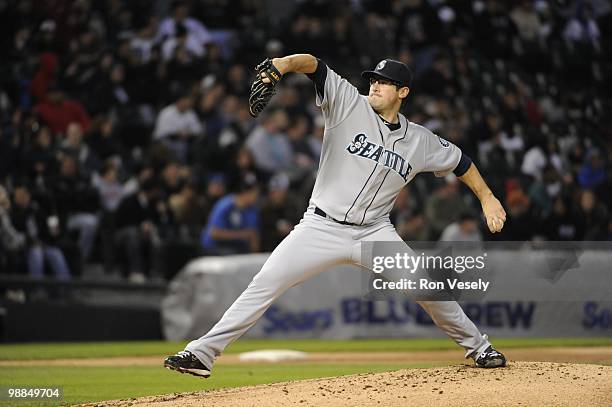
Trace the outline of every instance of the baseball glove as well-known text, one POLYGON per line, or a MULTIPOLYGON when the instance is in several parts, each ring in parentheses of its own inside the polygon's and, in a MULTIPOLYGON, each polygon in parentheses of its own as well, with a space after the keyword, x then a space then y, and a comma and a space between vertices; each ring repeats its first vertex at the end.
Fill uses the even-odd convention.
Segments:
POLYGON ((262 112, 269 102, 272 97, 275 93, 275 87, 281 79, 282 75, 272 63, 271 59, 268 58, 257 65, 255 69, 257 76, 255 80, 251 86, 249 100, 249 109, 250 113, 253 117, 257 117, 262 112), (263 82, 262 73, 270 81, 268 83, 263 82))

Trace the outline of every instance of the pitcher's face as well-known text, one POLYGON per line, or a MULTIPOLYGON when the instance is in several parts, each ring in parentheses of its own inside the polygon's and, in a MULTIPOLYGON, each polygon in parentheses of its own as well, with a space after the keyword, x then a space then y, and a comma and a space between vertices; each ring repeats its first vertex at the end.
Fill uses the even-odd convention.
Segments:
POLYGON ((386 111, 393 108, 397 104, 401 104, 401 99, 406 97, 408 93, 408 87, 401 87, 391 81, 384 78, 373 76, 375 77, 370 78, 370 87, 368 96, 368 100, 373 109, 377 112, 386 111))

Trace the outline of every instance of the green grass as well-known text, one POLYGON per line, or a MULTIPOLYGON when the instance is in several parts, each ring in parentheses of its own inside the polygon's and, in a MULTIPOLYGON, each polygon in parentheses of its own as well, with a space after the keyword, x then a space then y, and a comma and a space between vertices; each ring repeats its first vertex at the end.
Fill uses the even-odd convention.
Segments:
MULTIPOLYGON (((162 356, 173 353, 184 348, 186 342, 144 341, 132 342, 100 342, 78 343, 14 344, 0 345, 0 360, 30 360, 76 358, 91 358, 133 356, 162 356)), ((225 353, 238 353, 260 349, 290 349, 308 352, 372 352, 383 351, 387 352, 402 351, 458 349, 454 342, 445 338, 439 339, 398 339, 362 340, 240 340, 229 347, 225 353)), ((612 346, 612 338, 519 338, 505 339, 497 338, 493 341, 496 347, 503 349, 521 347, 578 346, 612 346)))
POLYGON ((231 387, 324 377, 395 370, 409 367, 420 368, 435 366, 431 364, 386 363, 382 364, 314 364, 284 365, 260 364, 256 366, 240 365, 218 365, 215 369, 215 374, 208 379, 202 379, 184 374, 178 374, 159 367, 140 366, 130 367, 67 367, 63 366, 45 367, 5 367, 0 370, 0 383, 4 386, 63 386, 64 398, 61 402, 31 402, 21 401, 13 404, 17 406, 24 406, 70 404, 145 396, 149 395, 208 390, 231 387))

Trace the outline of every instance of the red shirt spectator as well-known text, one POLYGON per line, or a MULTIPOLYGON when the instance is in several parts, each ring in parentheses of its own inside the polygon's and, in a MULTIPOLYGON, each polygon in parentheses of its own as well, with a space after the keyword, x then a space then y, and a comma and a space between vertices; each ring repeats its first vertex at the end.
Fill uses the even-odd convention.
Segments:
POLYGON ((46 99, 42 102, 37 104, 35 109, 42 119, 49 127, 54 134, 64 133, 71 122, 78 122, 81 126, 84 132, 88 130, 91 123, 91 119, 81 104, 77 101, 65 99, 63 92, 57 88, 51 87, 47 93, 46 99))
POLYGON ((48 52, 41 54, 39 68, 34 77, 30 83, 29 90, 30 94, 39 102, 44 100, 49 87, 54 85, 56 81, 56 74, 58 63, 58 58, 56 54, 48 52))

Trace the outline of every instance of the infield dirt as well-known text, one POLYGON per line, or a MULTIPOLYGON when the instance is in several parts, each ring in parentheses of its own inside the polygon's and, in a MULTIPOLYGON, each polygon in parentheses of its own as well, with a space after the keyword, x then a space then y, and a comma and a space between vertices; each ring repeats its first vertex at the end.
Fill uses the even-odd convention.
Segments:
MULTIPOLYGON (((440 368, 420 369, 407 369, 390 372, 354 375, 253 386, 212 391, 173 394, 94 403, 86 406, 146 406, 165 407, 188 406, 378 406, 504 406, 511 405, 534 406, 612 406, 612 366, 584 363, 589 362, 610 363, 612 352, 610 347, 583 348, 514 349, 507 352, 510 360, 507 368, 486 370, 463 364, 440 368), (554 363, 563 360, 583 363, 554 363), (515 361, 519 359, 532 361, 515 361)), ((389 358, 414 362, 421 361, 456 361, 457 352, 435 352, 332 354, 311 354, 308 361, 322 360, 341 363, 345 361, 366 363, 389 358)), ((225 355, 218 363, 240 363, 236 355, 225 355)), ((143 363, 152 363, 153 358, 140 358, 143 363)), ((134 363, 135 359, 127 359, 127 363, 134 363)), ((97 360, 88 360, 95 365, 97 360)))
POLYGON ((612 406, 612 367, 595 365, 540 362, 511 362, 507 368, 487 370, 462 365, 436 369, 410 369, 383 373, 365 374, 263 385, 207 392, 185 393, 92 404, 88 406, 154 406, 158 407, 195 406, 351 406, 359 405, 377 406, 503 406, 512 405, 535 406, 612 406))

